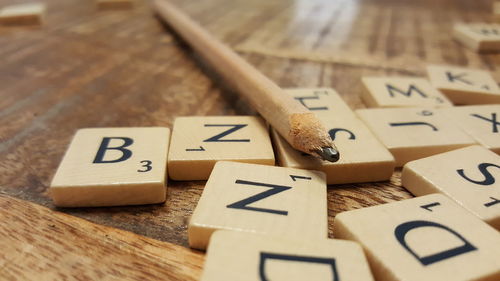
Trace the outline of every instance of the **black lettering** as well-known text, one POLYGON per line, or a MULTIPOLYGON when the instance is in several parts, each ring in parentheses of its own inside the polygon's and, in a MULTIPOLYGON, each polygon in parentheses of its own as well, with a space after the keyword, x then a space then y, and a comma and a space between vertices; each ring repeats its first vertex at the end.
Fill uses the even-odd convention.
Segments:
POLYGON ((94 160, 93 159, 93 163, 115 163, 124 161, 128 159, 132 156, 132 152, 128 149, 124 148, 133 144, 133 139, 126 137, 103 137, 102 141, 94 160), (104 160, 104 156, 107 150, 117 150, 122 152, 122 157, 112 160, 104 160), (113 147, 109 147, 109 144, 112 139, 118 139, 123 141, 123 144, 121 146, 113 147))
POLYGON ((290 175, 290 176, 294 182, 295 181, 298 179, 310 180, 313 178, 305 176, 290 175))
POLYGON ((418 115, 427 116, 432 116, 433 114, 433 112, 428 110, 424 110, 421 112, 417 113, 418 115))
POLYGON ((500 200, 493 197, 490 197, 490 199, 494 200, 490 202, 484 204, 485 207, 490 207, 492 206, 500 203, 500 200))
POLYGON ((463 78, 463 77, 467 75, 467 73, 463 73, 454 75, 450 72, 448 70, 446 73, 447 77, 450 82, 460 81, 461 82, 470 85, 474 85, 471 82, 463 78))
POLYGON ((441 205, 440 204, 439 202, 433 202, 435 203, 431 203, 426 205, 420 206, 422 208, 432 212, 432 209, 430 208, 437 206, 441 205))
POLYGON ((328 110, 328 107, 324 106, 320 107, 310 107, 306 104, 304 100, 319 100, 319 96, 316 95, 316 96, 295 97, 295 99, 299 101, 303 106, 312 111, 324 110, 328 110))
POLYGON ((474 180, 465 175, 464 171, 465 170, 461 169, 456 170, 459 175, 468 181, 479 185, 490 185, 495 183, 495 179, 493 175, 487 170, 490 167, 495 167, 500 169, 500 166, 495 164, 489 163, 482 163, 478 165, 478 168, 481 173, 486 178, 483 180, 474 180))
POLYGON ((440 97, 435 97, 435 99, 437 102, 438 103, 444 103, 444 100, 440 97))
POLYGON ((275 214, 282 215, 288 215, 288 211, 269 209, 265 208, 249 207, 248 205, 266 198, 281 192, 291 189, 291 186, 287 186, 270 184, 243 180, 236 180, 236 184, 250 185, 257 186, 269 187, 271 189, 239 201, 228 205, 225 207, 230 208, 248 210, 275 214))
POLYGON ((500 122, 497 121, 497 114, 495 113, 491 113, 491 119, 488 118, 480 115, 478 114, 471 114, 471 116, 476 117, 478 118, 492 123, 492 131, 493 133, 497 133, 499 132, 498 127, 500 124, 500 122))
POLYGON ((330 139, 335 140, 337 132, 344 132, 348 134, 349 135, 348 139, 352 139, 352 140, 356 139, 356 138, 355 134, 350 131, 351 130, 340 128, 336 128, 329 130, 330 139))
POLYGON ((433 125, 429 123, 425 122, 404 122, 400 123, 389 123, 389 125, 394 127, 403 126, 412 126, 423 125, 431 127, 433 131, 438 131, 438 129, 433 125))
POLYGON ((417 220, 400 224, 396 228, 394 233, 396 238, 401 245, 413 256, 423 265, 426 266, 447 259, 472 251, 476 250, 478 249, 474 246, 458 233, 455 231, 443 225, 434 222, 417 220), (405 237, 408 232, 412 230, 421 227, 433 227, 442 229, 452 234, 458 238, 463 242, 463 245, 426 256, 421 257, 416 254, 408 245, 405 240, 405 237))
POLYGON ((486 90, 490 90, 490 87, 489 86, 485 84, 486 85, 483 85, 480 87, 486 90))
POLYGON ((393 86, 389 84, 386 84, 387 89, 391 97, 395 97, 395 92, 407 97, 411 97, 413 91, 419 94, 424 98, 427 98, 427 95, 414 85, 410 85, 407 91, 404 91, 393 86))
POLYGON ((151 170, 152 170, 152 165, 151 167, 152 161, 148 160, 143 160, 139 162, 144 165, 142 167, 146 169, 142 170, 137 170, 137 172, 147 172, 151 170))
POLYGON ((497 29, 493 28, 479 28, 481 29, 476 29, 477 33, 488 36, 493 35, 495 36, 500 35, 500 33, 497 29))
POLYGON ((200 148, 185 149, 185 151, 205 151, 205 149, 201 146, 198 147, 200 148))
POLYGON ((247 126, 247 124, 206 124, 203 126, 208 127, 233 127, 217 135, 207 139, 203 141, 205 142, 250 142, 250 139, 221 139, 224 137, 230 134, 247 126))
POLYGON ((329 95, 329 94, 328 90, 315 90, 313 93, 317 96, 321 95, 319 94, 325 95, 329 95))
POLYGON ((259 272, 260 280, 265 281, 269 280, 266 275, 265 270, 266 265, 266 261, 271 260, 278 260, 294 262, 301 262, 308 263, 323 264, 331 267, 332 273, 332 281, 338 281, 339 279, 337 271, 335 259, 333 258, 326 258, 307 256, 302 256, 283 254, 279 254, 264 252, 260 252, 259 272))

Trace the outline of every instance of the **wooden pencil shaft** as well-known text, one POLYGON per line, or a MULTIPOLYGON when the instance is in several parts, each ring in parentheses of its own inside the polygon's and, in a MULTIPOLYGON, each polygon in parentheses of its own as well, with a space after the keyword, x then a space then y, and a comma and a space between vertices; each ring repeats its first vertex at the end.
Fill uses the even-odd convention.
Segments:
POLYGON ((174 6, 166 1, 154 0, 154 6, 158 14, 175 30, 206 60, 229 82, 234 85, 237 90, 246 97, 254 107, 293 147, 310 154, 312 145, 315 149, 333 145, 326 135, 327 140, 314 140, 314 138, 325 138, 326 131, 319 121, 310 111, 244 60, 229 48, 217 40, 201 27, 174 6), (302 127, 312 124, 316 127, 307 130, 316 136, 305 139, 296 133, 297 128, 291 128, 297 123, 302 127), (310 146, 309 142, 315 143, 310 146))

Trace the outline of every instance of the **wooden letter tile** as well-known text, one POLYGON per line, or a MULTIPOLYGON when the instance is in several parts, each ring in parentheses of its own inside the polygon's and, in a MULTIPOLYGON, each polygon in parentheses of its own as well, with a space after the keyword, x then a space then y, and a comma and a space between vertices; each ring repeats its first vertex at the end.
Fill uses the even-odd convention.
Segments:
POLYGON ((329 281, 333 280, 356 281, 373 280, 368 264, 361 247, 356 243, 350 241, 327 239, 308 240, 304 239, 296 240, 279 237, 270 237, 266 235, 221 230, 215 232, 212 236, 201 281, 229 281, 296 280, 308 280, 329 281))
POLYGON ((129 9, 133 8, 134 2, 134 0, 97 0, 97 5, 98 9, 103 10, 112 10, 125 9, 129 9))
POLYGON ((341 153, 341 157, 339 161, 334 163, 323 161, 303 153, 294 149, 280 136, 273 130, 273 137, 278 158, 281 166, 295 168, 299 168, 323 171, 327 177, 327 184, 337 184, 382 181, 390 179, 395 167, 395 162, 394 158, 388 150, 376 138, 360 119, 353 117, 345 117, 337 114, 335 118, 331 118, 329 122, 323 118, 323 122, 327 125, 330 135, 334 140, 337 147, 341 153))
POLYGON ((166 163, 170 129, 158 127, 146 127, 144 128, 100 128, 82 129, 77 132, 72 141, 51 183, 50 192, 56 206, 69 207, 130 205, 160 203, 165 201, 166 193, 165 183, 166 173, 166 163))
POLYGON ((213 232, 217 230, 223 229, 297 237, 304 239, 327 239, 327 214, 326 187, 324 174, 320 172, 262 165, 222 161, 217 163, 206 185, 189 223, 188 230, 189 245, 194 248, 205 249, 213 232))
POLYGON ((396 77, 363 77, 362 80, 365 90, 362 95, 363 100, 368 107, 413 107, 417 106, 434 107, 452 106, 452 104, 446 97, 433 87, 426 79, 420 78, 396 77))
POLYGON ((496 24, 478 23, 461 23, 454 26, 454 38, 460 42, 467 47, 475 51, 480 52, 485 52, 500 51, 500 25, 496 24))
POLYGON ((439 110, 441 112, 447 117, 454 122, 479 143, 489 149, 500 155, 500 105, 480 105, 478 106, 464 106, 448 108, 439 110))
POLYGON ((38 25, 42 24, 46 8, 45 4, 33 2, 35 3, 31 3, 19 4, 7 6, 0 10, 0 24, 7 25, 38 25))
MULTIPOLYGON (((318 95, 325 102, 316 104, 314 108, 326 108, 330 110, 314 111, 325 125, 338 148, 341 152, 341 159, 335 163, 323 161, 294 149, 273 129, 272 134, 276 152, 281 166, 324 171, 327 177, 327 184, 353 183, 388 180, 392 175, 395 165, 394 159, 388 150, 377 140, 366 126, 357 118, 355 114, 335 91, 324 89, 302 89, 295 91, 287 91, 295 97, 308 97, 307 93, 321 92, 327 90, 328 95, 318 95)), ((311 98, 306 101, 311 102, 316 99, 311 98)))
POLYGON ((340 213, 336 217, 334 221, 334 237, 339 238, 353 240, 362 244, 376 280, 436 281, 447 280, 463 281, 468 280, 500 280, 500 236, 497 230, 488 225, 444 195, 438 194, 433 194, 402 201, 340 213))
POLYGON ((500 90, 496 82, 488 71, 448 66, 441 66, 433 65, 427 67, 428 75, 432 85, 444 94, 455 104, 491 104, 500 103, 500 90))
POLYGON ((220 117, 208 116, 201 116, 197 117, 179 117, 175 121, 168 160, 169 175, 171 179, 180 180, 207 180, 216 162, 223 160, 270 165, 274 165, 274 155, 268 129, 262 118, 253 116, 224 116, 220 117))
POLYGON ((329 88, 294 88, 292 89, 285 89, 285 91, 294 97, 298 101, 312 112, 316 114, 320 118, 329 117, 333 114, 341 114, 344 116, 349 116, 347 115, 355 116, 355 115, 348 105, 344 101, 340 95, 333 89, 329 88))
POLYGON ((397 166, 401 166, 410 161, 455 149, 475 144, 475 141, 451 121, 438 112, 432 109, 416 108, 389 108, 387 109, 362 109, 356 111, 362 120, 369 126, 372 131, 394 156, 397 166))
POLYGON ((419 196, 434 193, 442 193, 448 196, 489 224, 500 230, 500 156, 481 146, 471 146, 469 147, 460 149, 409 162, 404 167, 402 175, 402 185, 414 195, 419 196))

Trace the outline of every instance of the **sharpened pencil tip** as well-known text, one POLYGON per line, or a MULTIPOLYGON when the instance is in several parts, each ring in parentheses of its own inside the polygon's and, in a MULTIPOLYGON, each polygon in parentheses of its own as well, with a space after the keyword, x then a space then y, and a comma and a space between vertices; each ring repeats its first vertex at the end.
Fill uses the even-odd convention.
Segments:
POLYGON ((340 153, 335 149, 331 147, 323 147, 321 151, 318 153, 321 157, 324 160, 332 162, 337 162, 340 158, 340 153))

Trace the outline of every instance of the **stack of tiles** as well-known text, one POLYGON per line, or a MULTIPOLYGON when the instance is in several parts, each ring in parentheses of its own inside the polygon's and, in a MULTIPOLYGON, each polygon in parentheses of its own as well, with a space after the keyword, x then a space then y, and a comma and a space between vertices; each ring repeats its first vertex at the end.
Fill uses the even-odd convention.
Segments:
POLYGON ((280 165, 286 167, 298 168, 323 171, 327 177, 327 184, 353 183, 388 180, 392 175, 395 165, 394 159, 388 151, 374 136, 367 127, 354 113, 333 89, 302 89, 286 90, 292 95, 318 116, 325 125, 341 154, 340 160, 335 163, 326 162, 300 152, 294 149, 280 136, 274 130, 272 134, 280 165))

